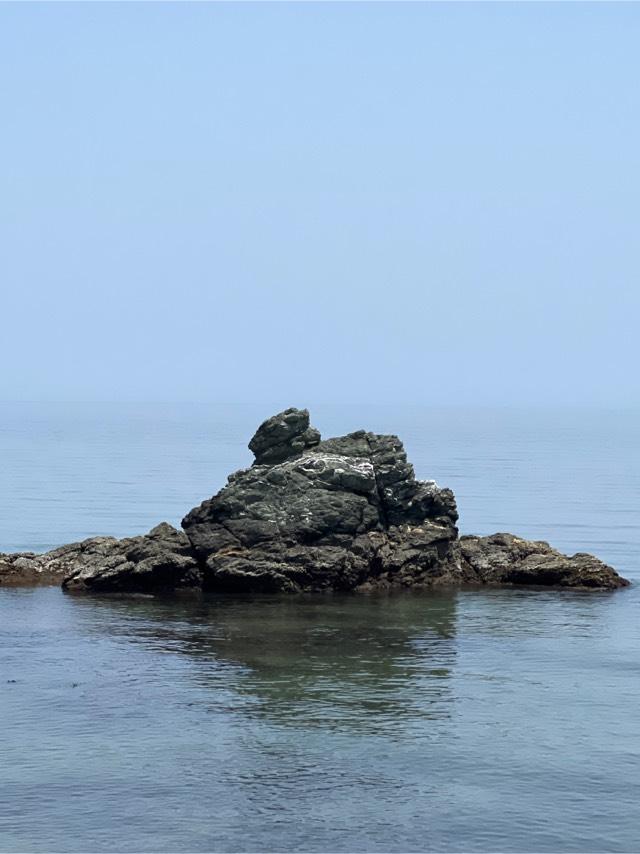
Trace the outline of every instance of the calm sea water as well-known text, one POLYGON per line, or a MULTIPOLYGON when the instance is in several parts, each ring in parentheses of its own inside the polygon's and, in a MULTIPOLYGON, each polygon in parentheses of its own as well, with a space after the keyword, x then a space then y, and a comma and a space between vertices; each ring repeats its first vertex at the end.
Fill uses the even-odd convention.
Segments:
MULTIPOLYGON (((69 597, 54 588, 0 591, 0 851, 638 851, 640 843, 640 584, 612 594, 497 590, 366 596, 175 599, 69 597)), ((565 550, 591 550, 640 583, 640 415, 632 412, 463 410, 318 407, 312 418, 325 436, 363 427, 401 434, 419 476, 433 477, 457 492, 463 531, 482 533, 505 530, 548 540, 565 550)), ((102 532, 123 535, 144 531, 162 519, 177 522, 187 509, 222 486, 228 472, 251 462, 245 442, 268 411, 258 407, 0 405, 0 551, 46 548, 102 532)))

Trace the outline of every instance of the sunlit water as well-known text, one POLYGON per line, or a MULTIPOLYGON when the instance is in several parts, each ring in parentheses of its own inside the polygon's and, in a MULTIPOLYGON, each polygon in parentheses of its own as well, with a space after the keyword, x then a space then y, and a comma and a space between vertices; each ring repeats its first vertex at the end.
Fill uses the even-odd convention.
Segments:
MULTIPOLYGON (((640 585, 611 594, 505 590, 360 596, 229 598, 101 598, 65 596, 56 589, 0 590, 0 851, 637 851, 640 847, 640 585)), ((547 539, 567 551, 591 550, 640 582, 640 468, 637 448, 640 420, 634 413, 478 411, 324 407, 313 418, 325 436, 363 427, 400 433, 419 474, 455 488, 465 531, 507 530, 547 539)), ((0 550, 39 549, 98 533, 131 534, 165 519, 176 523, 185 510, 223 485, 227 472, 251 461, 245 443, 265 411, 257 408, 183 407, 43 407, 0 407, 0 550)))

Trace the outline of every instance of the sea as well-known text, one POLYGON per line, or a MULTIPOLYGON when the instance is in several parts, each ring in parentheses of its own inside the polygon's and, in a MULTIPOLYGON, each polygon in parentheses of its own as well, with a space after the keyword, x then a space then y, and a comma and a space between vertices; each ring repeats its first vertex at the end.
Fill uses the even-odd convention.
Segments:
MULTIPOLYGON (((230 597, 108 597, 65 595, 58 588, 0 589, 0 852, 631 852, 640 850, 640 411, 579 408, 446 408, 314 405, 311 419, 326 438, 362 428, 400 435, 418 476, 452 487, 458 500, 461 533, 508 532, 547 541, 566 552, 592 551, 635 583, 617 592, 493 589, 358 595, 230 597)), ((224 486, 228 474, 252 463, 246 442, 274 408, 256 405, 0 403, 0 551, 38 551, 99 534, 122 536, 142 533, 164 519, 177 525, 186 511, 224 486)))

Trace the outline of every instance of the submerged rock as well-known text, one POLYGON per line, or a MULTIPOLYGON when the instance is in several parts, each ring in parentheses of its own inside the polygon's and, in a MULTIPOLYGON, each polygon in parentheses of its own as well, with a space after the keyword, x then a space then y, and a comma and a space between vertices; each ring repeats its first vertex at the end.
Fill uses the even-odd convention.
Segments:
POLYGON ((308 410, 289 409, 264 421, 248 444, 256 459, 251 467, 230 475, 226 486, 183 518, 184 534, 164 522, 145 535, 120 540, 101 536, 43 554, 0 555, 0 583, 54 581, 64 577, 63 586, 66 590, 146 592, 192 588, 241 592, 364 590, 443 585, 523 585, 610 589, 628 584, 611 568, 589 554, 563 555, 543 542, 530 542, 508 534, 458 538, 456 505, 453 493, 431 481, 417 481, 399 437, 360 431, 322 441, 319 432, 310 425, 308 410))

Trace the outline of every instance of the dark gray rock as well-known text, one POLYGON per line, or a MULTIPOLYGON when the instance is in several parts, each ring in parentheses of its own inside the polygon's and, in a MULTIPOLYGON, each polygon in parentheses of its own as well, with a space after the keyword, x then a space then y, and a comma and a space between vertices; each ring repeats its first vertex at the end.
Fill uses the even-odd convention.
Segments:
POLYGON ((361 431, 319 443, 319 433, 308 426, 307 411, 288 410, 264 423, 255 436, 277 437, 277 442, 267 445, 254 437, 250 446, 258 456, 252 468, 232 474, 225 489, 187 514, 182 524, 204 569, 205 587, 224 590, 295 590, 356 589, 364 584, 373 585, 378 577, 382 586, 425 583, 441 575, 442 562, 457 534, 454 494, 430 481, 417 481, 400 440, 394 436, 382 436, 361 431), (297 443, 297 437, 308 437, 312 430, 312 445, 297 443), (265 464, 265 453, 273 455, 278 461, 265 464))
POLYGON ((120 540, 106 537, 89 539, 74 545, 68 559, 71 566, 63 582, 63 589, 78 591, 126 591, 147 592, 161 590, 175 590, 201 586, 201 572, 192 552, 188 538, 167 523, 161 523, 145 535, 120 540))
POLYGON ((528 541, 506 533, 499 533, 486 537, 464 536, 454 544, 451 556, 452 574, 457 575, 462 582, 496 585, 516 585, 611 589, 628 586, 629 582, 596 557, 585 553, 578 553, 571 556, 564 555, 543 541, 528 541))
POLYGON ((543 543, 531 543, 509 535, 457 538, 457 511, 453 493, 430 481, 418 481, 398 437, 361 431, 319 442, 319 433, 309 426, 308 411, 289 409, 263 423, 249 445, 257 456, 252 468, 231 474, 227 487, 189 513, 182 523, 203 571, 203 584, 208 589, 242 591, 357 590, 454 584, 516 584, 611 588, 626 584, 611 568, 589 555, 565 556, 543 543))
POLYGON ((298 456, 308 448, 318 444, 320 440, 320 432, 310 426, 309 411, 290 408, 268 419, 262 423, 249 443, 249 448, 254 454, 256 458, 256 464, 273 464, 292 457, 298 456))

